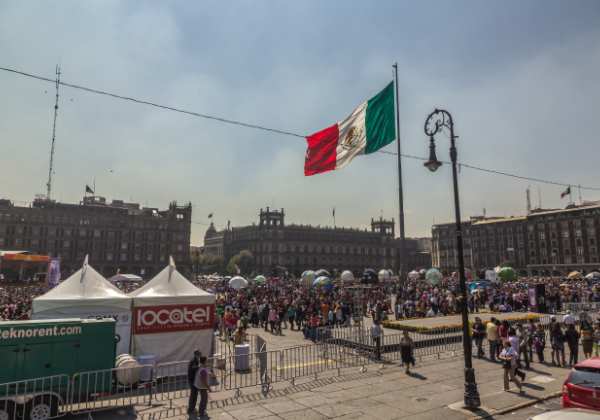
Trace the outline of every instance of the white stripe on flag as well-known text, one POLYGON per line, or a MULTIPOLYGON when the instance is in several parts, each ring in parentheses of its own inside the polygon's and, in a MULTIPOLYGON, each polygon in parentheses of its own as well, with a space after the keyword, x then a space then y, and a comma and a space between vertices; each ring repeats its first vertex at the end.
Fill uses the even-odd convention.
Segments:
POLYGON ((356 155, 363 154, 366 147, 366 128, 365 124, 367 101, 365 101, 354 110, 351 115, 347 117, 344 121, 338 123, 338 130, 339 136, 338 141, 338 145, 336 149, 336 169, 342 168, 350 162, 356 155))

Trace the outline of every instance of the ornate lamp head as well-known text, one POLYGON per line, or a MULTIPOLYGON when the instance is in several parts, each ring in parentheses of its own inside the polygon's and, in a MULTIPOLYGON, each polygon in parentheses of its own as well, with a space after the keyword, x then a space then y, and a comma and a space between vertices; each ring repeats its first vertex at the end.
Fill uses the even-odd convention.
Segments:
POLYGON ((435 144, 433 135, 430 135, 430 152, 429 159, 428 161, 424 163, 424 166, 432 172, 434 172, 443 164, 437 158, 435 148, 435 144))

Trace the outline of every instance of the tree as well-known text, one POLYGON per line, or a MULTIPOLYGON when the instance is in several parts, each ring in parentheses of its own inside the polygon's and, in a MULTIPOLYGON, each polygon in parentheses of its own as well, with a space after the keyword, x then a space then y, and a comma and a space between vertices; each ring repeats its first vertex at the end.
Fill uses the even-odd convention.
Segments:
POLYGON ((197 257, 193 258, 193 263, 198 273, 207 274, 218 272, 222 272, 224 266, 224 262, 223 257, 214 255, 199 254, 197 257))
POLYGON ((242 250, 241 252, 231 257, 227 265, 226 270, 229 274, 239 274, 246 275, 250 273, 254 270, 254 257, 252 253, 248 250, 242 250))

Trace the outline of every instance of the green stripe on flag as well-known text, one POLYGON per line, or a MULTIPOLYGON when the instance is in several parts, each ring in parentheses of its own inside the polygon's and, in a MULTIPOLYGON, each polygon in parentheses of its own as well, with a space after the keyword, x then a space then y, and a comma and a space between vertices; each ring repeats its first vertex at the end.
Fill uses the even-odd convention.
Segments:
POLYGON ((365 154, 373 153, 396 139, 394 104, 394 85, 391 81, 382 91, 368 101, 365 120, 367 145, 366 143, 365 154))

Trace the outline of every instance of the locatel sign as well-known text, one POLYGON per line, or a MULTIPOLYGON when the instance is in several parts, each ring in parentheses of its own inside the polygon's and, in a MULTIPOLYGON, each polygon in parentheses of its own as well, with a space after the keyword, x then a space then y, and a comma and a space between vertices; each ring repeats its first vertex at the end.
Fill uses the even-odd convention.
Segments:
POLYGON ((143 334, 206 329, 212 328, 214 319, 215 306, 211 304, 180 304, 176 305, 168 305, 136 307, 134 310, 134 334, 143 334))

